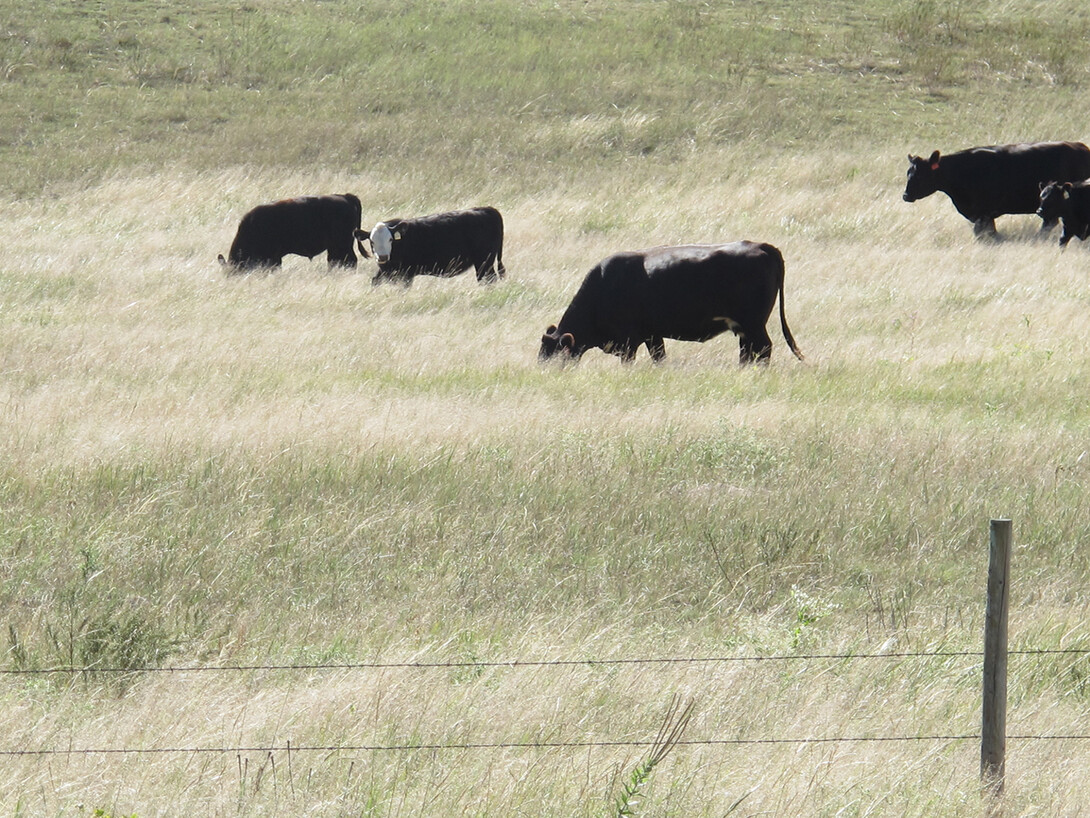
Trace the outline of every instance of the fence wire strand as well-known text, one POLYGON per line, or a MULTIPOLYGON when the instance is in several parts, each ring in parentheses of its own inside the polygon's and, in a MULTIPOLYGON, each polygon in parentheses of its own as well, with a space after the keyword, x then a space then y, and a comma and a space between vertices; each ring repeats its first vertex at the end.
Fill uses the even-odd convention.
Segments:
MULTIPOLYGON (((983 658, 983 651, 932 651, 928 652, 902 652, 777 655, 771 656, 702 657, 546 660, 502 660, 498 661, 374 662, 284 664, 198 665, 127 667, 66 666, 47 668, 0 668, 0 675, 99 674, 178 673, 282 671, 433 669, 483 669, 561 667, 583 667, 776 662, 825 660, 842 661, 866 659, 959 658, 983 658)), ((1040 656, 1053 655, 1090 656, 1090 649, 1025 649, 1008 651, 1009 656, 1040 656)))
MULTIPOLYGON (((872 660, 982 658, 983 651, 922 651, 918 652, 845 653, 723 657, 678 657, 617 659, 412 662, 382 662, 244 665, 190 665, 135 668, 60 667, 39 669, 0 668, 0 675, 178 673, 353 670, 409 670, 620 666, 701 664, 759 662, 872 660)), ((533 749, 644 748, 653 745, 648 741, 573 741, 569 742, 499 742, 428 744, 295 746, 289 743, 283 746, 130 748, 88 748, 0 750, 0 757, 47 757, 81 755, 243 754, 307 753, 456 751, 533 749)), ((957 735, 826 737, 682 740, 677 745, 691 747, 828 744, 834 743, 907 742, 953 742, 980 740, 980 734, 957 735)), ((1024 649, 1008 651, 1010 656, 1090 656, 1090 649, 1024 649)), ((1058 735, 1027 734, 1007 736, 1008 740, 1045 741, 1087 741, 1090 735, 1058 735)))
MULTIPOLYGON (((108 748, 83 748, 16 750, 0 750, 0 757, 34 756, 111 755, 216 754, 224 755, 314 753, 411 752, 502 750, 597 749, 619 748, 640 749, 651 747, 654 741, 627 741, 515 742, 492 742, 432 744, 299 746, 290 744, 279 745, 226 747, 108 748)), ((845 743, 944 742, 980 741, 980 734, 954 735, 827 737, 746 739, 719 739, 685 740, 677 742, 678 747, 700 747, 794 745, 845 743)), ((1008 735, 1007 740, 1030 741, 1090 741, 1090 734, 1054 735, 1040 734, 1008 735)))

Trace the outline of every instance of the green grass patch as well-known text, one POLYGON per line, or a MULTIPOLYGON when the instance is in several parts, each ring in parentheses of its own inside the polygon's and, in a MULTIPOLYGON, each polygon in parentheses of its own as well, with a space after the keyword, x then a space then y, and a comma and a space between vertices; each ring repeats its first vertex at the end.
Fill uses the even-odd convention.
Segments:
MULTIPOLYGON (((582 5, 509 2, 421 4, 401 1, 379 7, 324 3, 301 12, 295 5, 275 2, 237 6, 124 4, 84 7, 25 3, 4 12, 5 35, 0 41, 0 79, 5 87, 3 162, 5 188, 32 195, 46 184, 96 178, 117 168, 158 165, 164 155, 186 167, 265 166, 322 168, 334 165, 377 178, 393 161, 411 166, 440 161, 464 181, 507 192, 497 173, 546 190, 547 181, 602 162, 611 170, 630 157, 654 156, 673 162, 699 148, 752 142, 761 153, 807 144, 856 142, 894 131, 922 141, 956 109, 971 118, 970 141, 987 140, 1013 118, 1031 116, 1033 94, 1010 110, 1012 84, 1075 100, 1090 60, 1088 21, 1078 8, 1063 2, 1029 13, 1011 3, 1000 9, 965 2, 949 6, 918 0, 879 4, 863 13, 851 4, 832 3, 818 11, 777 3, 743 6, 636 2, 582 5)), ((452 173, 426 179, 431 188, 447 189, 452 173)), ((407 190, 409 202, 427 190, 421 177, 407 190)))

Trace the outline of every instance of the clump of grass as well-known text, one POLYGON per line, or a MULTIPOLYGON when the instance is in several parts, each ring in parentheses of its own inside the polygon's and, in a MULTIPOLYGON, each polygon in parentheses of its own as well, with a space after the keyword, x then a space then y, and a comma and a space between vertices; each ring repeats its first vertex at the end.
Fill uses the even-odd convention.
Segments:
POLYGON ((690 700, 683 708, 679 696, 675 695, 670 702, 648 757, 633 770, 616 801, 616 817, 636 815, 636 805, 640 798, 654 771, 677 745, 689 723, 695 707, 695 700, 690 700))

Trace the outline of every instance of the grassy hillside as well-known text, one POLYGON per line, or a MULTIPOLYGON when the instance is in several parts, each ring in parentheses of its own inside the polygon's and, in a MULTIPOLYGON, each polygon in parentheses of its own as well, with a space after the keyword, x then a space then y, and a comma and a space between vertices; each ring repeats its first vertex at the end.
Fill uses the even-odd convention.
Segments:
MULTIPOLYGON (((1086 138, 1090 13, 1081 3, 789 3, 343 3, 24 3, 0 11, 0 471, 1 751, 140 749, 154 752, 6 756, 0 779, 0 813, 15 815, 607 815, 652 738, 672 694, 697 701, 685 740, 651 776, 638 815, 984 815, 974 740, 979 720, 980 657, 988 518, 1016 520, 1011 642, 1018 649, 1087 649, 1090 456, 1088 250, 1037 240, 1033 217, 1000 218, 1001 242, 978 242, 945 197, 902 203, 905 154, 1021 139, 1086 138), (578 368, 539 367, 536 344, 596 260, 621 248, 745 237, 774 242, 787 258, 786 313, 808 362, 795 362, 777 332, 768 370, 738 370, 735 340, 668 344, 664 366, 588 353, 578 368), (507 282, 418 280, 410 290, 371 287, 369 262, 350 273, 292 257, 279 272, 226 278, 216 263, 247 208, 286 194, 355 191, 366 221, 491 202, 505 213, 507 282), (610 660, 859 654, 950 651, 943 657, 600 665, 610 660), (241 666, 258 671, 157 673, 148 668, 241 666), (487 663, 597 660, 598 664, 512 668, 487 663), (74 675, 27 673, 60 666, 112 668, 74 675), (793 743, 833 737, 927 740, 793 743), (178 754, 157 749, 276 748, 178 754)), ((1090 665, 1078 654, 1012 658, 1011 735, 1087 734, 1090 665)), ((1087 799, 1087 742, 1011 739, 1006 815, 1077 814, 1087 799)))
POLYGON ((974 143, 1065 134, 1085 111, 1080 93, 1090 61, 1090 22, 1083 4, 886 2, 863 7, 849 2, 708 4, 697 2, 463 2, 321 3, 307 8, 282 0, 246 4, 109 2, 61 7, 33 0, 3 10, 0 67, 4 90, 1 187, 32 196, 51 183, 99 177, 119 169, 179 164, 190 171, 238 166, 340 171, 399 188, 388 196, 453 195, 451 182, 504 194, 575 183, 591 164, 612 172, 634 160, 674 161, 714 148, 743 144, 762 158, 785 149, 808 152, 836 145, 881 144, 897 155, 905 146, 946 134, 974 143))

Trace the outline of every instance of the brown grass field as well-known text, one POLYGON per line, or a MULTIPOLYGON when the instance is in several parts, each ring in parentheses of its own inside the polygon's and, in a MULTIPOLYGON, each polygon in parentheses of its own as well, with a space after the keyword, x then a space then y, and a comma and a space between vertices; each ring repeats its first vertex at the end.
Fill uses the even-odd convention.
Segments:
MULTIPOLYGON (((151 12, 116 3, 97 27, 70 9, 48 24, 12 8, 0 20, 31 45, 5 41, 3 121, 25 123, 0 147, 9 191, 0 195, 0 596, 7 639, 0 683, 0 813, 15 816, 616 816, 620 791, 645 756, 672 695, 696 704, 683 740, 643 783, 635 815, 987 816, 1079 816, 1089 799, 1090 667, 1086 653, 1012 656, 1006 793, 997 805, 980 793, 978 736, 988 519, 1014 519, 1011 648, 1089 651, 1088 614, 1090 249, 1039 239, 1034 216, 1000 218, 1001 242, 978 242, 944 196, 902 203, 906 153, 1026 138, 1090 138, 1076 103, 1090 59, 1072 39, 1066 62, 1043 47, 1028 4, 962 5, 945 17, 929 3, 885 4, 871 16, 846 8, 676 4, 679 41, 716 22, 767 38, 792 35, 782 54, 730 78, 767 130, 730 131, 733 102, 705 103, 721 129, 674 128, 707 78, 642 63, 610 76, 619 105, 583 111, 562 92, 532 105, 538 87, 475 86, 446 64, 449 97, 529 98, 484 126, 453 115, 442 138, 443 95, 407 82, 404 94, 435 109, 407 111, 394 93, 359 103, 357 135, 320 105, 331 86, 301 58, 294 87, 290 43, 339 55, 346 5, 259 3, 222 12, 200 3, 151 12), (739 370, 735 339, 668 344, 664 365, 588 353, 578 367, 539 366, 536 347, 594 262, 618 249, 745 238, 773 242, 787 259, 786 314, 807 361, 795 361, 772 321, 773 364, 739 370), (478 288, 471 275, 375 289, 368 261, 353 273, 292 256, 278 272, 226 277, 216 262, 247 208, 287 194, 346 191, 361 196, 365 222, 488 203, 505 214, 507 281, 478 288), (248 95, 282 88, 282 128, 288 159, 268 162, 263 134, 243 127, 248 95), (158 41, 160 27, 184 27, 206 45, 233 25, 267 47, 265 62, 239 38, 215 60, 158 41), (367 156, 305 150, 315 132, 368 141, 367 156), (93 135, 74 137, 59 103, 70 92, 93 135), (950 58, 907 45, 945 42, 950 58), (813 122, 790 120, 809 98, 813 122), (109 61, 82 46, 110 42, 109 61)), ((627 28, 607 4, 563 5, 537 39, 563 35, 611 56, 627 28)), ((514 5, 439 3, 429 25, 468 49, 483 10, 522 31, 514 5)), ((633 1, 622 8, 640 32, 663 23, 657 5, 633 1)), ((425 70, 376 49, 368 71, 425 70)), ((1076 36, 1090 25, 1082 6, 1059 4, 1076 36)), ((415 3, 396 2, 406 30, 428 17, 415 3)), ((652 53, 690 65, 666 35, 652 53)), ((512 61, 535 41, 508 35, 512 61)))

